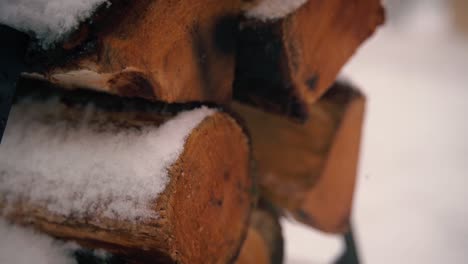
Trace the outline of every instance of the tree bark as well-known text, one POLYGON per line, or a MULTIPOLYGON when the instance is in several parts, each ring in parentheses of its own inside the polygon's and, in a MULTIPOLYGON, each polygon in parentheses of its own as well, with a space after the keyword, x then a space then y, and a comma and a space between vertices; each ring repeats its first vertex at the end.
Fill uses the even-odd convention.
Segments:
MULTIPOLYGON (((171 167, 168 173, 170 181, 164 191, 156 198, 152 207, 159 217, 134 222, 109 218, 100 213, 90 216, 77 215, 65 217, 50 211, 45 207, 36 205, 33 201, 25 200, 19 202, 9 203, 4 195, 0 195, 0 210, 5 218, 17 224, 32 226, 41 231, 56 237, 67 240, 73 240, 88 248, 103 248, 117 255, 124 255, 131 259, 137 259, 140 264, 145 258, 163 262, 192 263, 227 263, 234 260, 237 255, 247 230, 252 201, 253 182, 249 174, 250 166, 249 142, 240 125, 226 113, 218 112, 205 118, 190 134, 185 143, 183 152, 171 167)), ((107 118, 96 120, 96 126, 101 127, 106 126, 106 122, 113 123, 117 122, 122 130, 138 127, 153 126, 168 120, 173 114, 167 112, 157 115, 158 109, 151 111, 152 104, 145 106, 142 101, 132 102, 133 99, 117 99, 112 96, 88 91, 75 91, 67 97, 68 92, 61 90, 62 94, 51 88, 37 87, 27 90, 18 87, 18 96, 27 96, 39 101, 51 95, 60 95, 62 102, 70 108, 56 117, 48 117, 44 122, 64 121, 77 123, 82 117, 84 104, 95 98, 93 102, 107 118), (123 108, 132 105, 146 107, 145 110, 123 108)))
POLYGON ((349 86, 342 84, 335 84, 319 101, 311 106, 309 112, 310 119, 305 124, 300 124, 283 117, 258 110, 246 105, 234 103, 233 108, 245 121, 252 138, 252 148, 254 161, 258 172, 258 178, 261 194, 277 206, 291 213, 297 220, 327 232, 343 232, 347 230, 351 208, 355 182, 360 143, 361 130, 364 114, 365 98, 361 93, 349 86))
POLYGON ((236 74, 234 84, 234 98, 241 102, 262 108, 263 110, 287 115, 301 121, 308 120, 310 112, 309 108, 333 83, 340 69, 353 54, 362 42, 372 35, 378 25, 384 22, 384 13, 379 0, 330 0, 324 1, 310 0, 293 13, 282 19, 267 22, 249 19, 242 22, 237 52, 236 74))

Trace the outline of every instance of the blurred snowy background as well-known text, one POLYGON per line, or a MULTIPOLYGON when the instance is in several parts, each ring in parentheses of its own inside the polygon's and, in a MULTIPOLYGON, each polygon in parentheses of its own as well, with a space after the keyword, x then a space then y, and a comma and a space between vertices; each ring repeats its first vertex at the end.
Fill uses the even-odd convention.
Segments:
MULTIPOLYGON (((368 97, 366 118, 357 191, 354 202, 353 220, 358 251, 362 263, 468 263, 468 137, 468 0, 391 0, 384 2, 387 9, 387 22, 357 53, 343 71, 342 76, 359 86, 368 97)), ((306 229, 300 225, 285 221, 286 256, 287 264, 332 263, 344 247, 341 237, 328 235, 306 229)))

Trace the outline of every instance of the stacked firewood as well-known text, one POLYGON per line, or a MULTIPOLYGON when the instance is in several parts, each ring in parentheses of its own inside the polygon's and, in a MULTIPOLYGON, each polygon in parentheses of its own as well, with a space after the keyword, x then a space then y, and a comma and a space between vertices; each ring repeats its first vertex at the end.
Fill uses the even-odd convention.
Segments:
POLYGON ((58 95, 69 109, 58 119, 77 124, 87 108, 82 104, 90 102, 101 111, 94 121, 96 131, 108 123, 117 124, 119 130, 156 126, 174 118, 178 113, 205 105, 217 111, 207 116, 187 135, 182 151, 168 170, 168 182, 161 194, 155 194, 151 207, 159 216, 142 220, 131 220, 102 213, 61 215, 46 205, 19 198, 13 201, 0 195, 0 207, 5 218, 14 223, 29 226, 60 239, 74 241, 87 249, 101 248, 130 263, 282 263, 283 242, 279 217, 288 215, 305 224, 325 232, 342 233, 348 231, 352 206, 365 104, 365 96, 352 85, 335 81, 340 69, 385 19, 379 0, 305 0, 289 11, 275 13, 274 5, 281 5, 281 1, 214 0, 140 1, 112 0, 95 11, 89 21, 85 22, 53 48, 39 51, 31 49, 27 55, 33 69, 22 74, 17 86, 17 102, 22 97, 44 98, 58 95))

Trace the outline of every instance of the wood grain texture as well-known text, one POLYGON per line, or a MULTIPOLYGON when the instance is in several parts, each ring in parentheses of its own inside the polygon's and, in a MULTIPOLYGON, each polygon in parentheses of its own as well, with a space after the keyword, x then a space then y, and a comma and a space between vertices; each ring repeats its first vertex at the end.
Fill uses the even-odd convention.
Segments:
MULTIPOLYGON (((206 118, 191 132, 186 141, 183 152, 169 170, 169 182, 166 188, 155 200, 151 206, 160 217, 140 220, 135 222, 112 219, 98 213, 94 215, 65 217, 51 212, 30 202, 20 202, 10 205, 5 198, 0 196, 0 210, 5 218, 17 224, 32 226, 41 231, 64 240, 73 240, 89 248, 104 248, 117 255, 124 256, 132 263, 150 263, 145 261, 150 260, 165 263, 228 263, 236 258, 247 231, 249 217, 252 205, 252 180, 249 174, 250 166, 250 154, 248 140, 239 124, 227 114, 222 112, 218 112, 206 118)), ((155 126, 170 118, 167 114, 159 116, 150 111, 138 112, 126 111, 118 111, 114 108, 106 108, 107 119, 103 121, 101 116, 97 121, 89 120, 97 126, 105 126, 105 122, 110 122, 124 130, 144 126, 155 126)), ((83 105, 70 103, 67 98, 65 102, 70 108, 57 118, 67 122, 75 122, 82 117, 83 105)), ((113 104, 107 100, 103 100, 108 107, 113 104)), ((100 107, 101 102, 97 102, 96 106, 100 107)), ((77 101, 80 97, 73 96, 77 101)))
POLYGON ((242 22, 238 46, 236 73, 234 85, 234 97, 241 102, 262 108, 266 111, 284 114, 305 122, 309 117, 309 106, 317 100, 332 84, 341 68, 357 49, 375 30, 384 20, 384 12, 379 0, 309 0, 295 12, 282 19, 265 22, 249 19, 242 22))
POLYGON ((59 47, 45 55, 46 59, 42 63, 45 69, 39 72, 46 79, 60 86, 71 88, 83 88, 103 90, 123 96, 140 97, 157 101, 184 103, 195 101, 225 103, 231 99, 234 68, 236 37, 238 18, 242 8, 242 0, 205 0, 197 1, 183 0, 160 1, 142 0, 138 1, 120 0, 112 0, 109 8, 101 7, 91 19, 92 23, 83 23, 76 33, 59 47))
POLYGON ((335 84, 321 99, 310 107, 309 112, 310 119, 302 125, 283 117, 262 111, 243 104, 233 103, 233 109, 239 113, 245 121, 252 138, 252 148, 254 161, 258 172, 258 178, 261 194, 277 206, 292 214, 297 220, 327 232, 342 232, 347 230, 351 209, 359 151, 361 130, 364 114, 365 99, 360 92, 347 85, 341 84, 335 84))

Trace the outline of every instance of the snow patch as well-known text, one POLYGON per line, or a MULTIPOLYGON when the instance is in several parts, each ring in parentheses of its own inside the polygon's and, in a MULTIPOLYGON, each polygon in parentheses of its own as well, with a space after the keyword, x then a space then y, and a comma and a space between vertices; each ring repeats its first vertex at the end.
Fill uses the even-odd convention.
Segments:
POLYGON ((106 263, 112 256, 110 253, 102 249, 87 249, 83 248, 74 242, 67 242, 54 239, 54 238, 36 231, 31 228, 13 225, 0 218, 0 263, 17 264, 33 263, 38 264, 73 264, 77 263, 76 253, 85 254, 91 258, 95 259, 97 263, 106 263))
POLYGON ((80 23, 91 16, 96 8, 105 3, 110 4, 107 0, 0 0, 0 24, 4 24, 27 33, 32 33, 36 36, 43 48, 49 48, 55 43, 63 39, 68 34, 77 29, 80 23))
POLYGON ((0 218, 0 263, 17 264, 33 263, 38 264, 74 264, 76 262, 72 254, 73 249, 78 247, 71 243, 65 243, 55 240, 48 236, 40 234, 30 229, 20 227, 8 224, 6 221, 0 218))
POLYGON ((308 1, 306 0, 264 0, 252 8, 247 11, 245 15, 251 18, 255 18, 264 21, 278 19, 286 16, 293 12, 308 1))
POLYGON ((0 150, 0 198, 6 199, 10 205, 19 199, 26 199, 38 206, 43 206, 54 213, 66 216, 74 215, 91 216, 100 213, 107 217, 119 219, 134 220, 157 217, 150 205, 165 188, 169 180, 167 171, 183 151, 186 139, 192 130, 206 117, 213 114, 215 110, 204 107, 189 111, 182 112, 173 118, 159 126, 146 126, 139 128, 118 128, 110 122, 95 124, 85 117, 91 115, 95 117, 104 114, 90 106, 82 122, 68 122, 53 117, 64 111, 64 106, 56 100, 50 100, 46 103, 30 102, 21 102, 13 106, 0 150))

